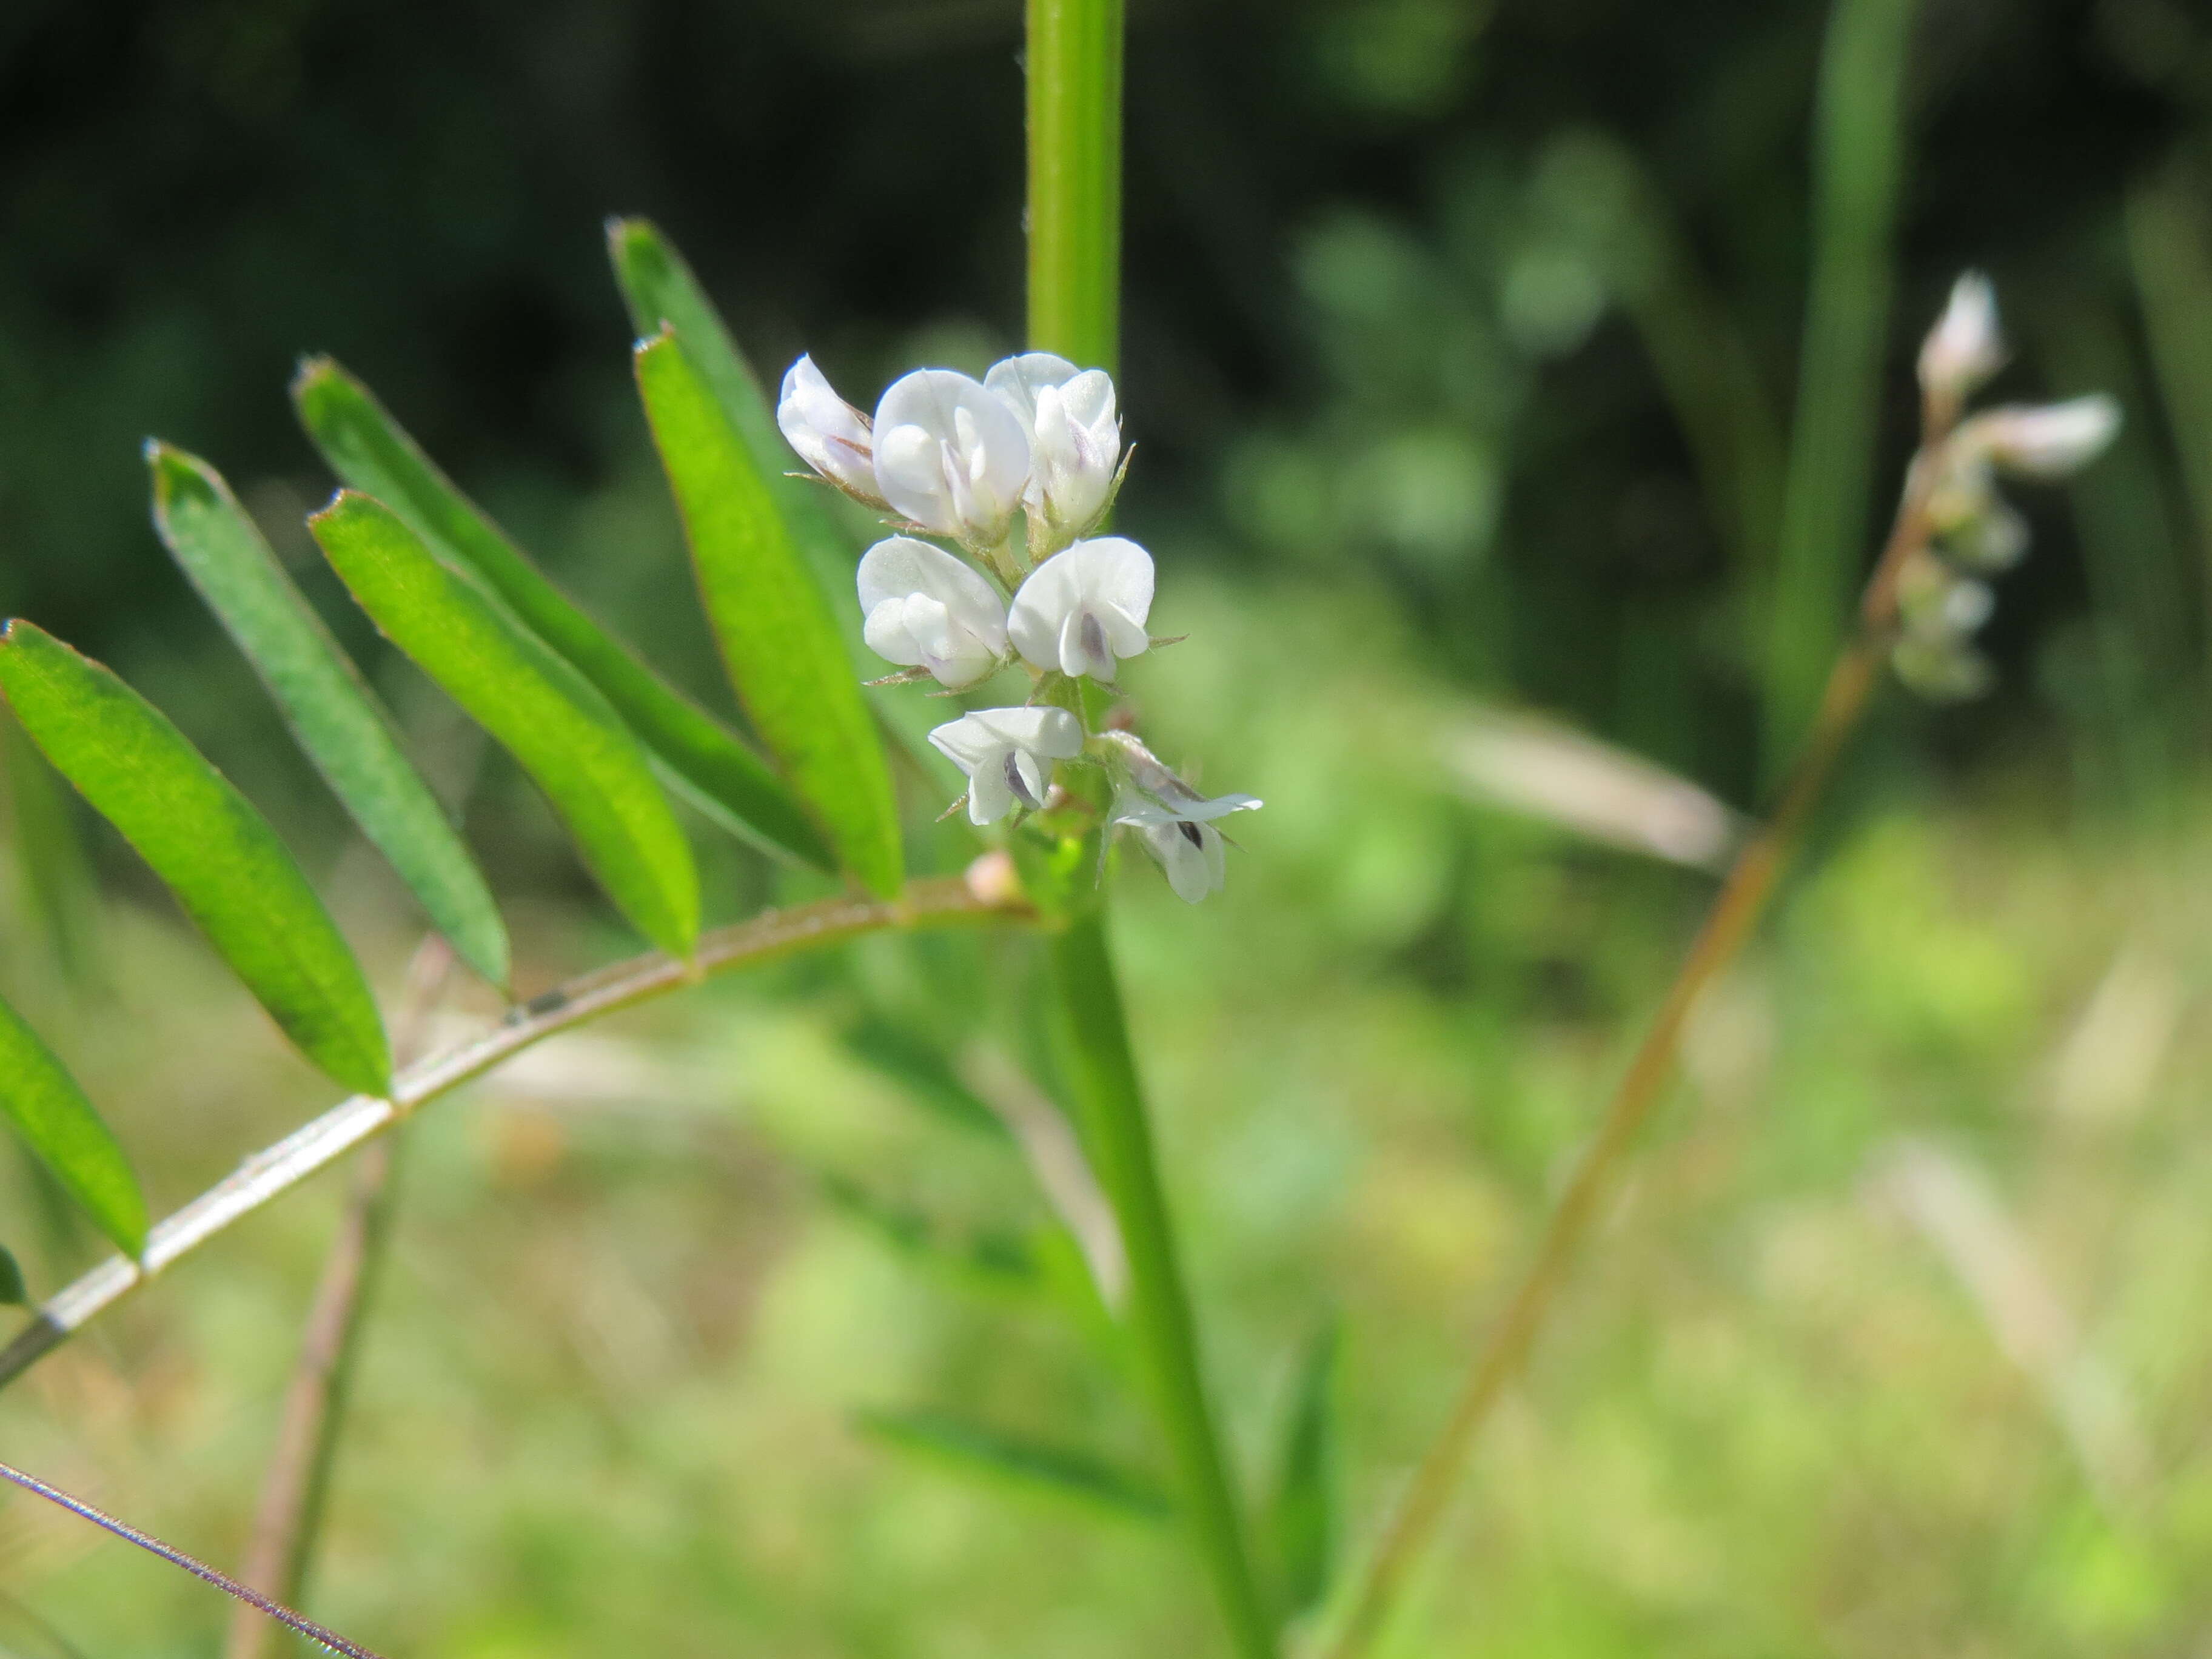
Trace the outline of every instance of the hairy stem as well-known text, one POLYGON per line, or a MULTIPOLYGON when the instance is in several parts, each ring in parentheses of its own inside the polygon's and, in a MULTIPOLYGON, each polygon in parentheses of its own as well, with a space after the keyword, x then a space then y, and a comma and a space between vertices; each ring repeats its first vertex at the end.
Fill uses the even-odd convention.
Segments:
POLYGON ((1027 907, 987 902, 957 878, 915 881, 894 901, 842 897, 768 913, 703 935, 690 962, 653 952, 578 978, 512 1011, 501 1026, 466 1044, 407 1068, 396 1079, 391 1099, 354 1096, 244 1164, 234 1174, 153 1226, 140 1261, 112 1256, 47 1300, 24 1329, 0 1353, 0 1387, 5 1386, 88 1322, 240 1220, 405 1119, 420 1107, 495 1068, 525 1048, 605 1016, 689 987, 702 978, 872 933, 1034 918, 1027 907))
POLYGON ((33 1493, 209 1583, 331 1652, 345 1656, 347 1659, 380 1659, 375 1653, 309 1620, 182 1551, 108 1515, 80 1498, 9 1466, 0 1463, 0 1479, 33 1493))
POLYGON ((1912 466, 1887 543, 1865 590, 1856 631, 1832 665, 1811 724, 1770 819, 1739 853, 1589 1142, 1586 1143, 1538 1241, 1533 1261, 1480 1346, 1444 1427, 1422 1459, 1410 1486, 1370 1557, 1328 1659, 1355 1659, 1377 1636, 1407 1574, 1439 1529, 1481 1425, 1527 1355, 1583 1241, 1600 1216, 1618 1171, 1670 1076, 1684 1028, 1701 994, 1736 957, 1762 913, 1880 678, 1896 623, 1899 583, 1905 568, 1929 544, 1926 491, 1936 469, 1927 463, 1947 434, 1955 410, 1928 408, 1920 459, 1912 466))
MULTIPOLYGON (((276 1442, 264 1481, 241 1579, 283 1603, 302 1602, 343 1428, 369 1292, 386 1255, 397 1194, 395 1181, 403 1133, 398 1128, 364 1150, 356 1164, 352 1187, 309 1312, 301 1352, 285 1399, 276 1442)), ((433 934, 411 961, 392 1036, 402 1063, 416 1059, 424 1030, 450 974, 453 954, 442 939, 433 934)), ((276 1626, 252 1604, 241 1601, 234 1612, 225 1646, 226 1659, 263 1659, 276 1626)))

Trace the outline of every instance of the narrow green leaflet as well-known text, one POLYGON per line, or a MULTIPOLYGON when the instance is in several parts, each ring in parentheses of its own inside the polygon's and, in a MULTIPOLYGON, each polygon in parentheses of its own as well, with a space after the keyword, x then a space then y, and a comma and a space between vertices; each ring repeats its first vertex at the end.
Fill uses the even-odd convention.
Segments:
POLYGON ((438 929, 483 977, 503 988, 509 981, 509 940, 489 885, 436 798, 404 753, 398 733, 356 667, 285 572, 219 474, 204 462, 158 441, 149 441, 155 527, 180 567, 255 667, 308 756, 365 834, 411 889, 438 929))
POLYGON ((384 1028, 362 969, 337 927, 268 823, 168 720, 109 671, 30 623, 16 619, 0 629, 0 688, 25 729, 46 757, 139 852, 234 971, 302 1052, 337 1082, 358 1092, 383 1096, 390 1090, 391 1060, 384 1028))
POLYGON ((1167 1495, 1152 1482, 1109 1465, 1087 1453, 1014 1437, 945 1413, 922 1411, 865 1411, 854 1414, 857 1426, 881 1441, 955 1471, 995 1483, 1073 1500, 1095 1510, 1124 1519, 1158 1522, 1169 1517, 1174 1507, 1167 1495))
POLYGON ((1037 1263, 1023 1238, 1002 1232, 981 1231, 963 1236, 924 1212, 877 1194, 858 1182, 832 1171, 819 1176, 823 1195, 831 1206, 917 1267, 959 1287, 996 1296, 1030 1296, 1044 1287, 1037 1263))
POLYGON ((784 784, 755 753, 719 722, 674 690, 569 599, 453 483, 363 386, 329 359, 305 362, 291 390, 305 428, 343 482, 385 502, 441 556, 482 578, 518 618, 583 675, 716 820, 775 852, 825 870, 834 864, 827 843, 784 784))
MULTIPOLYGON (((794 544, 824 593, 828 594, 856 678, 864 680, 883 672, 881 662, 862 641, 862 615, 852 599, 859 550, 832 510, 834 503, 821 483, 790 475, 799 465, 777 427, 773 402, 687 263, 656 226, 644 220, 615 218, 607 224, 610 258, 637 337, 650 338, 672 325, 765 480, 794 544)), ((927 732, 936 722, 927 702, 904 696, 880 700, 875 711, 927 773, 943 772, 948 763, 927 743, 927 732)))
POLYGON ((512 621, 467 577, 441 564, 418 535, 392 509, 348 489, 309 520, 309 527, 337 573, 380 629, 520 762, 555 806, 574 839, 585 862, 618 908, 653 942, 675 956, 689 955, 699 931, 699 891, 691 850, 639 743, 606 702, 577 671, 512 621))
POLYGON ((0 1305, 26 1305, 29 1300, 27 1284, 15 1260, 4 1246, 0 1246, 0 1305))
MULTIPOLYGON (((143 1250, 149 1224, 145 1200, 122 1148, 70 1073, 38 1036, 4 1001, 0 1001, 0 1110, 64 1188, 118 1248, 134 1258, 143 1250)), ((0 1264, 0 1280, 15 1272, 12 1261, 0 1264)), ((16 1296, 0 1300, 21 1300, 20 1273, 15 1273, 16 1296)))
POLYGON ((1337 1547, 1335 1418, 1334 1384, 1340 1342, 1338 1324, 1333 1320, 1318 1333, 1303 1355, 1279 1457, 1275 1487, 1261 1522, 1274 1557, 1284 1619, 1291 1620, 1322 1604, 1328 1594, 1337 1547))
POLYGON ((12 818, 13 837, 31 921, 44 935, 52 960, 68 982, 82 989, 102 983, 99 933, 100 895, 72 799, 15 720, 0 712, 0 773, 4 773, 12 818))
POLYGON ((823 593, 800 562, 764 476, 671 330, 638 346, 635 362, 641 396, 686 528, 702 596, 730 677, 754 726, 830 836, 843 867, 878 896, 891 897, 901 887, 902 863, 895 799, 884 750, 823 593))

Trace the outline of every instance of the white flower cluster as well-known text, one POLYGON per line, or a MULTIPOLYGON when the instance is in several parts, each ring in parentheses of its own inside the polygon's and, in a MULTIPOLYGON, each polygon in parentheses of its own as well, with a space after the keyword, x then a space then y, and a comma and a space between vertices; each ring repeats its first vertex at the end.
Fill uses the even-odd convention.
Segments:
POLYGON ((1105 768, 1114 785, 1110 821, 1139 836, 1180 896, 1194 903, 1223 885, 1225 848, 1215 819, 1261 805, 1249 795, 1202 798, 1127 732, 1088 732, 1066 687, 1085 678, 1111 686, 1121 661, 1146 653, 1155 571, 1149 553, 1124 537, 1091 536, 1109 510, 1127 469, 1113 382, 1103 369, 1082 370, 1051 353, 1028 353, 997 363, 981 382, 950 369, 916 369, 885 390, 872 418, 841 398, 807 356, 798 359, 783 380, 777 420, 787 441, 820 477, 879 513, 899 532, 867 550, 856 574, 867 645, 903 671, 890 681, 935 680, 948 693, 971 689, 1018 661, 1033 678, 1027 705, 975 710, 931 732, 930 741, 968 775, 968 816, 980 826, 1051 802, 1055 763, 1081 762, 1105 768), (962 558, 921 536, 953 542, 962 558))
MULTIPOLYGON (((1999 476, 2046 481, 2067 477, 2100 454, 2119 430, 2120 410, 2112 398, 2100 393, 2053 404, 1999 406, 1972 415, 1953 427, 1935 453, 1914 464, 1929 470, 1923 500, 1934 550, 1914 558, 1899 573, 1899 630, 1892 657, 1901 678, 1924 695, 1942 699, 1970 698, 1987 689, 1992 672, 1972 639, 1994 611, 1994 596, 1986 579, 2018 563, 2029 544, 2027 524, 1997 493, 1999 476)), ((1929 409, 1946 423, 2006 361, 1994 293, 1986 277, 1972 271, 1958 279, 1945 312, 1923 344, 1917 371, 1929 409)))

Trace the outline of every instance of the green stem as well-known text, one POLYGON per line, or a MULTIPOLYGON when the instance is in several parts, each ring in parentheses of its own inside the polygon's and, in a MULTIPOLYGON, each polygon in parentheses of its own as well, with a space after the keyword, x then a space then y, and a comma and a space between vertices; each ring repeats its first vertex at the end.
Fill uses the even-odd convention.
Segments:
POLYGON ((1102 907, 1093 908, 1051 937, 1062 1058, 1091 1152, 1117 1215, 1129 1269, 1129 1317, 1146 1367, 1154 1405, 1175 1462, 1186 1521, 1206 1559, 1238 1652, 1249 1659, 1269 1659, 1275 1650, 1273 1634, 1251 1570, 1241 1510, 1231 1488, 1205 1389, 1194 1326, 1179 1267, 1172 1224, 1160 1184, 1147 1116, 1128 1037, 1102 907))
POLYGON ((1058 352, 1082 367, 1115 368, 1118 362, 1121 203, 1121 117, 1124 10, 1123 0, 1028 0, 1026 50, 1029 138, 1029 335, 1033 349, 1058 352))
MULTIPOLYGON (((1102 899, 1086 894, 1052 941, 1056 1015, 1068 1085, 1121 1230, 1130 1273, 1129 1316, 1153 1400, 1176 1468, 1185 1519, 1207 1565, 1237 1650, 1246 1659, 1272 1659, 1277 1647, 1245 1543, 1243 1520, 1217 1434, 1109 943, 1102 899)), ((1084 366, 1115 369, 1118 362, 1123 0, 1028 0, 1029 342, 1084 366)))

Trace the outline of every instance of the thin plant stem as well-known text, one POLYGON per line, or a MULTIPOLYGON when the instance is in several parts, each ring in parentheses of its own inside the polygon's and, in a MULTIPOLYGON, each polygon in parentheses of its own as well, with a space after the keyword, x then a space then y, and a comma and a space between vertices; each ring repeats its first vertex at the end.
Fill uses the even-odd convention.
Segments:
MULTIPOLYGON (((1051 941, 1057 1021, 1074 1104, 1119 1224, 1129 1273, 1127 1312, 1156 1412, 1172 1457, 1189 1533, 1204 1559, 1237 1650, 1245 1659, 1273 1659, 1276 1638, 1253 1571, 1241 1505, 1220 1444, 1111 954, 1102 896, 1087 895, 1051 941)), ((1026 52, 1028 133, 1029 334, 1031 349, 1055 352, 1082 367, 1118 368, 1124 38, 1123 0, 1028 0, 1026 52)))
POLYGON ((356 1095, 246 1161, 234 1174, 154 1225, 140 1260, 112 1256, 50 1297, 0 1355, 0 1387, 3 1387, 99 1316, 262 1206, 405 1120, 420 1107, 485 1073, 526 1048, 607 1015, 695 985, 706 976, 762 963, 869 933, 1035 918, 1029 906, 981 898, 957 878, 917 880, 890 902, 842 897, 769 912, 705 934, 688 962, 653 951, 584 975, 514 1009, 494 1031, 402 1071, 389 1099, 356 1095))
POLYGON ((1480 1346, 1444 1427, 1425 1454, 1369 1559, 1327 1659, 1356 1659, 1377 1637, 1405 1580, 1441 1526, 1482 1424, 1526 1358, 1583 1243, 1602 1212, 1615 1177, 1670 1077, 1683 1030, 1701 994, 1735 959, 1761 915, 1880 680, 1897 623, 1899 581, 1912 559, 1925 550, 1931 533, 1925 498, 1936 470, 1930 462, 1957 410, 1931 402, 1924 410, 1923 449, 1911 469, 1889 538, 1864 591, 1856 629, 1833 662, 1809 728, 1771 816, 1735 858, 1657 1012, 1552 1210, 1528 1268, 1480 1346))
POLYGON ((9 1466, 0 1463, 0 1478, 51 1502, 209 1583, 327 1650, 351 1659, 380 1659, 374 1652, 331 1631, 192 1556, 108 1515, 80 1498, 9 1466))
MULTIPOLYGON (((286 1604, 302 1602, 344 1422, 370 1293, 387 1250, 398 1191, 395 1180, 404 1131, 399 1127, 364 1149, 356 1162, 347 1204, 319 1281, 269 1463, 241 1574, 243 1581, 286 1604)), ((393 1029, 393 1043, 403 1063, 417 1059, 427 1025, 443 993, 454 960, 451 948, 435 934, 425 940, 410 963, 393 1029)), ((240 1602, 234 1613, 225 1645, 226 1659, 263 1659, 276 1626, 252 1604, 240 1602)))

